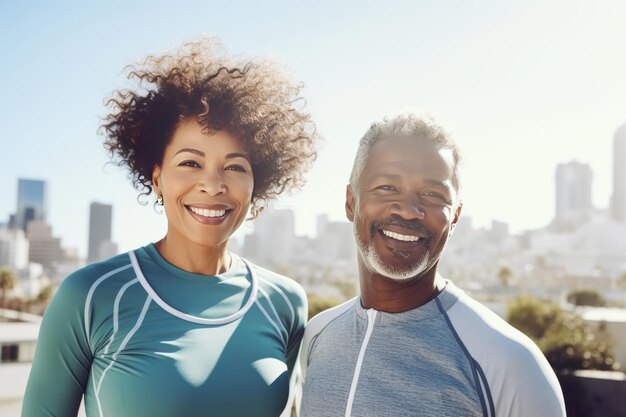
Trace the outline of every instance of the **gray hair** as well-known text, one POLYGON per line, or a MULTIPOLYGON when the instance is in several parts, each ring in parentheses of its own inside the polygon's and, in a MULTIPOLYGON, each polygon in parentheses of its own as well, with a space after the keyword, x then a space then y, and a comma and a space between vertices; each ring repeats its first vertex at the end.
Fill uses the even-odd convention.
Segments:
POLYGON ((460 171, 462 159, 460 150, 448 131, 431 115, 427 113, 406 112, 390 117, 386 117, 381 121, 373 123, 370 128, 361 139, 358 148, 350 177, 350 187, 355 191, 358 180, 363 170, 371 149, 380 140, 399 137, 410 137, 416 140, 427 141, 445 149, 450 149, 453 155, 454 163, 452 182, 457 194, 460 195, 460 171))

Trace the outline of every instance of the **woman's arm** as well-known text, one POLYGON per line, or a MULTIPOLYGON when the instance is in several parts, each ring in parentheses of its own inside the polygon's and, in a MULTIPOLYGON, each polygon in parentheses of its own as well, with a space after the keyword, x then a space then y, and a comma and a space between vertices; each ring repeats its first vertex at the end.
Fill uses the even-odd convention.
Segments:
POLYGON ((286 359, 289 375, 289 395, 287 403, 281 417, 290 417, 295 397, 298 395, 300 374, 298 364, 300 347, 308 314, 308 305, 306 293, 296 282, 288 293, 288 299, 293 308, 294 312, 293 322, 291 323, 287 348, 287 355, 286 359))
POLYGON ((63 417, 76 416, 88 379, 93 357, 87 341, 84 323, 84 309, 86 293, 77 273, 66 278, 52 300, 45 313, 41 326, 35 355, 25 394, 21 417, 37 417, 46 416, 63 417))

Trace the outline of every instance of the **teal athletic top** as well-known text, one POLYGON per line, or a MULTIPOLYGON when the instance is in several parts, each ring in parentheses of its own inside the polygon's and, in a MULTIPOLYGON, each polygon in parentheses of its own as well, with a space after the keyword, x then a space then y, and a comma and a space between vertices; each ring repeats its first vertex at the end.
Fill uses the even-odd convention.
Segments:
POLYGON ((87 417, 258 416, 290 416, 296 363, 307 314, 306 294, 295 281, 258 267, 231 253, 231 265, 227 272, 216 276, 199 275, 182 270, 167 262, 152 243, 142 248, 78 270, 64 280, 44 315, 35 356, 24 399, 22 417, 54 416, 59 417, 76 416, 83 394, 87 417))

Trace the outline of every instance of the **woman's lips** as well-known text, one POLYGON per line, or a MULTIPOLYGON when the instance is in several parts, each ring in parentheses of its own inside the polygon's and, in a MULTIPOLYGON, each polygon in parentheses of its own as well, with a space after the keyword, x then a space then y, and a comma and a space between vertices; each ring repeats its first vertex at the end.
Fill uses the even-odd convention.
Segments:
POLYGON ((211 206, 208 208, 188 205, 190 206, 185 206, 192 217, 201 223, 211 225, 217 225, 223 223, 232 211, 232 209, 226 208, 223 206, 211 206))

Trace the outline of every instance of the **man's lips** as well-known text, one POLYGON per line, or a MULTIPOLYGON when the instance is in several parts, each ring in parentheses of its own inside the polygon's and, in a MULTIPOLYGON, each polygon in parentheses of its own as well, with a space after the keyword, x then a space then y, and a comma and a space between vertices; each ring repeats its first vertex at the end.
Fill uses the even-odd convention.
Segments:
POLYGON ((416 250, 419 246, 425 243, 431 235, 420 222, 406 220, 394 215, 394 217, 378 222, 373 222, 372 227, 372 234, 377 233, 381 238, 385 245, 390 248, 395 250, 408 252, 416 250))
POLYGON ((415 250, 425 242, 427 238, 418 236, 414 234, 402 234, 395 232, 391 232, 387 229, 383 228, 378 230, 378 234, 381 238, 386 246, 395 250, 407 252, 411 252, 415 250))

